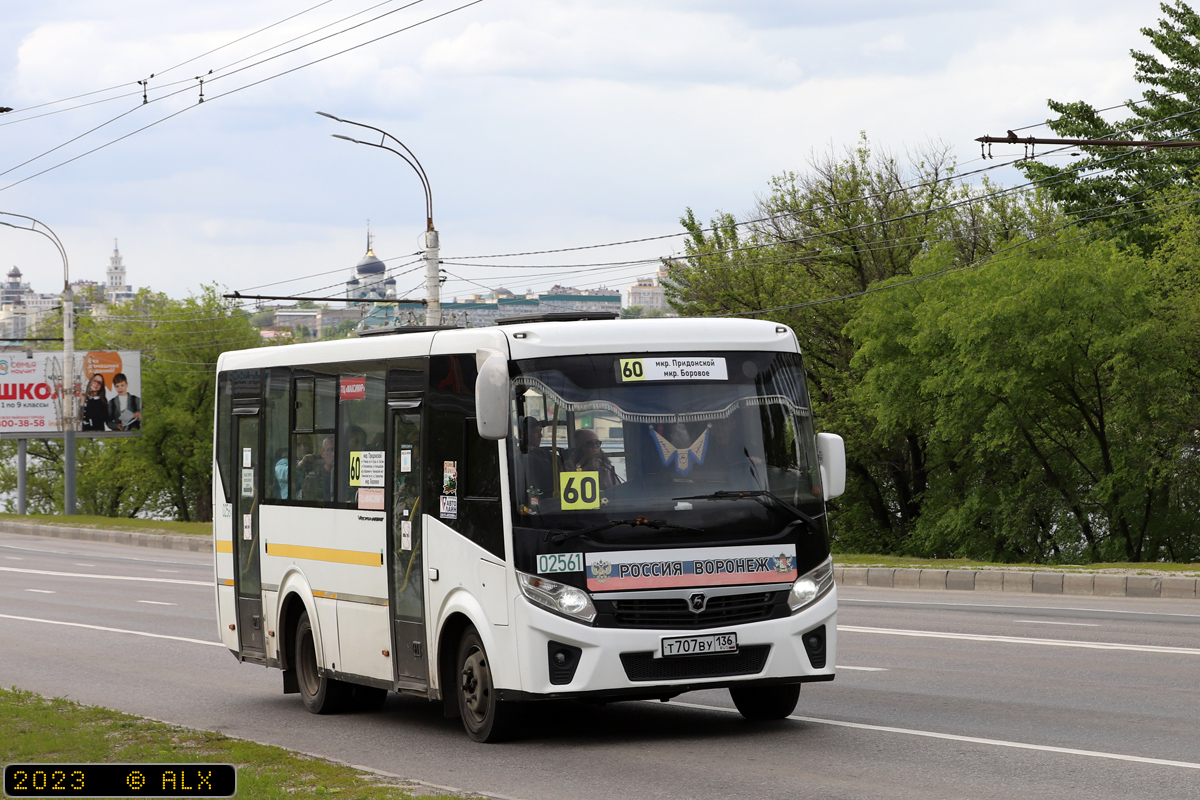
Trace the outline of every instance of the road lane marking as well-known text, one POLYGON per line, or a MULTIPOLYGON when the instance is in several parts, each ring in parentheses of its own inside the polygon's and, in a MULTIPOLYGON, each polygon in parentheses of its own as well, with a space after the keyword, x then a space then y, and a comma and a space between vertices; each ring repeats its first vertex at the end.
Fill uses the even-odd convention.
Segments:
POLYGON ((176 603, 164 602, 160 601, 142 600, 137 600, 138 603, 158 605, 165 606, 173 606, 177 605, 176 603))
POLYGON ((1200 648, 1190 648, 1098 642, 1044 639, 1023 637, 941 632, 837 625, 837 631, 842 632, 861 633, 988 642, 1046 646, 1075 647, 1089 649, 1116 650, 1167 654, 1200 655, 1200 648))
POLYGON ((52 594, 57 592, 50 590, 38 589, 34 589, 26 589, 25 591, 37 593, 52 594))
POLYGON ((157 572, 164 573, 170 573, 175 574, 179 572, 179 570, 157 569, 156 570, 157 572))
POLYGON ((1200 619, 1200 615, 1151 611, 1135 611, 1100 608, 1027 606, 1023 605, 1007 605, 983 603, 959 603, 924 601, 886 600, 851 598, 838 596, 839 604, 846 603, 935 606, 974 609, 1010 609, 1020 611, 1037 610, 1060 611, 1074 611, 1094 613, 1118 614, 1140 616, 1158 616, 1200 619))
POLYGON ((179 579, 106 575, 87 573, 73 573, 53 571, 0 567, 0 571, 63 577, 89 578, 96 579, 166 583, 190 585, 209 587, 213 585, 211 581, 194 581, 179 579))
MULTIPOLYGON (((1162 759, 1105 752, 975 737, 911 729, 791 715, 788 719, 818 724, 900 734, 978 744, 1109 759, 1123 761, 1195 769, 1200 769, 1200 763, 1162 759)), ((738 713, 736 709, 672 701, 669 705, 705 710, 721 711, 727 713, 738 713)))
POLYGON ((26 559, 20 557, 6 556, 6 559, 11 560, 15 560, 22 561, 26 559))
POLYGON ((78 562, 74 564, 76 566, 89 567, 93 567, 97 566, 95 564, 83 563, 78 563, 78 562))
POLYGON ((1035 624, 1060 625, 1069 626, 1092 627, 1100 627, 1100 624, 1096 623, 1087 623, 1065 622, 1058 621, 1030 620, 1017 619, 1013 622, 1035 624))
POLYGON ((838 665, 836 665, 836 669, 841 670, 866 671, 870 672, 887 671, 889 670, 886 668, 867 667, 842 665, 838 665))
POLYGON ((115 628, 71 622, 34 618, 4 614, 0 614, 0 618, 22 621, 82 628, 86 629, 170 640, 206 645, 225 647, 222 642, 195 639, 184 637, 115 628))

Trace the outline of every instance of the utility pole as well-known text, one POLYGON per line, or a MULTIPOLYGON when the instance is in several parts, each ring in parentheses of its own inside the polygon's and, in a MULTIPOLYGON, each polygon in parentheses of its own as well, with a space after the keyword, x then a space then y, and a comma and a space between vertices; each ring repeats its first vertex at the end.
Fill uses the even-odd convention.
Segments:
POLYGON ((399 156, 416 172, 421 182, 425 194, 427 218, 425 237, 426 288, 426 311, 425 322, 427 326, 437 326, 441 325, 439 238, 438 232, 434 226, 430 183, 423 167, 409 148, 392 135, 378 128, 365 124, 339 118, 326 112, 316 111, 319 115, 341 122, 369 129, 381 134, 381 140, 379 144, 359 140, 339 134, 332 134, 337 138, 386 150, 399 156), (404 152, 395 149, 384 144, 389 139, 396 143, 404 152))

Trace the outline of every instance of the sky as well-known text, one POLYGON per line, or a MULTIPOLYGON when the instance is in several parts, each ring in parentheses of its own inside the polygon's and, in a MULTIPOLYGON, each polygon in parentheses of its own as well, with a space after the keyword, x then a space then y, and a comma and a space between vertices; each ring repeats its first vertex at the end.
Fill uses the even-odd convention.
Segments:
MULTIPOLYGON (((55 231, 67 250, 72 278, 102 281, 116 239, 132 284, 183 298, 209 284, 248 294, 336 296, 367 248, 368 220, 376 254, 393 270, 400 292, 424 297, 423 272, 415 261, 425 227, 424 193, 415 171, 393 153, 333 138, 333 133, 378 141, 371 132, 319 116, 319 110, 386 130, 413 151, 428 175, 446 275, 443 298, 461 297, 501 286, 519 293, 560 285, 622 289, 655 271, 654 259, 682 252, 679 219, 689 207, 703 220, 723 211, 747 216, 775 174, 804 170, 813 158, 853 145, 864 131, 875 148, 901 157, 933 141, 949 145, 961 171, 983 167, 975 137, 1045 122, 1048 100, 1087 100, 1100 108, 1141 96, 1129 51, 1150 49, 1139 29, 1158 23, 1157 1, 1073 0, 966 3, 957 0, 404 0, 190 0, 5 0, 0 30, 0 105, 15 109, 0 116, 0 211, 35 217, 55 231)), ((60 291, 63 263, 48 240, 0 226, 0 270, 18 266, 37 292, 60 291)), ((1022 182, 1019 173, 1005 168, 990 176, 1006 186, 1022 182)), ((995 146, 997 163, 1021 148, 995 146)), ((1043 126, 1024 135, 1053 135, 1043 126)))

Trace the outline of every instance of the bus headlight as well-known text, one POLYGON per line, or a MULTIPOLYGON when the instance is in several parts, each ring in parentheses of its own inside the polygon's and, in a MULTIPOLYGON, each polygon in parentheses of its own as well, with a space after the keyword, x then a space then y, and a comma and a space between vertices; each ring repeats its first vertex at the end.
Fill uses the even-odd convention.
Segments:
POLYGON ((799 611, 827 593, 833 584, 833 563, 831 555, 817 567, 801 576, 795 581, 789 594, 788 602, 793 613, 799 611))
POLYGON ((519 571, 516 573, 522 594, 530 601, 549 610, 567 617, 588 623, 592 622, 596 616, 596 610, 588 594, 583 590, 539 576, 531 575, 519 571))

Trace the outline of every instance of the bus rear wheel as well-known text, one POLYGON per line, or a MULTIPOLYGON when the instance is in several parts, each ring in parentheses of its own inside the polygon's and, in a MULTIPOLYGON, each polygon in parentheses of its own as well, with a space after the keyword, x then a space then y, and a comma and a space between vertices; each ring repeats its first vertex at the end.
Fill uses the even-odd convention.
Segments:
POLYGON ((752 686, 730 687, 730 695, 736 707, 745 719, 753 721, 765 721, 783 719, 792 714, 798 702, 801 687, 800 683, 777 686, 752 686))
POLYGON ((300 693, 307 710, 315 714, 329 714, 343 710, 349 694, 349 686, 342 682, 321 675, 317 662, 314 637, 310 620, 306 612, 301 615, 296 630, 294 664, 300 693))
POLYGON ((499 742, 512 734, 514 710, 510 704, 499 700, 496 696, 489 659, 479 634, 474 627, 468 627, 460 640, 457 657, 457 696, 459 709, 466 732, 476 742, 499 742))

